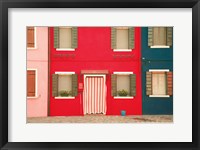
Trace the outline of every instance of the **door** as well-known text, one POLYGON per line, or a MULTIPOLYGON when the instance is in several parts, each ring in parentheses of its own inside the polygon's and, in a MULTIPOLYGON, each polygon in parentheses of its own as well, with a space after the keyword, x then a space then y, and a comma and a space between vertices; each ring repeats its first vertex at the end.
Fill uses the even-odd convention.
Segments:
POLYGON ((107 91, 105 83, 105 76, 86 76, 84 80, 84 85, 83 102, 83 108, 84 114, 106 114, 106 91, 107 91))

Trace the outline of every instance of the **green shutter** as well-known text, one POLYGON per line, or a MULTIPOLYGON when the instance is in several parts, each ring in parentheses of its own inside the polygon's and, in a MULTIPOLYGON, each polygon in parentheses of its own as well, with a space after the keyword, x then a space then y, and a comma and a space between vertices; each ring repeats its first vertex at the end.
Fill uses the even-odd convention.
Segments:
POLYGON ((129 49, 134 49, 134 42, 135 44, 134 36, 135 32, 134 27, 130 27, 128 31, 128 42, 129 46, 128 44, 129 49))
POLYGON ((153 46, 153 27, 148 27, 148 46, 153 46))
POLYGON ((74 48, 74 49, 78 47, 78 28, 76 27, 72 27, 72 48, 74 48))
POLYGON ((116 49, 116 36, 117 32, 116 28, 112 27, 111 30, 111 47, 112 49, 116 49))
POLYGON ((59 48, 59 27, 54 27, 54 48, 59 48))
POLYGON ((152 95, 152 73, 150 72, 146 72, 146 95, 152 95))
POLYGON ((130 74, 130 96, 136 96, 136 74, 130 74))
POLYGON ((167 46, 172 46, 172 44, 173 42, 172 43, 173 39, 172 41, 173 33, 173 28, 171 27, 167 27, 167 46))
POLYGON ((113 96, 117 96, 117 75, 116 74, 112 74, 111 77, 111 95, 113 96))
POLYGON ((77 96, 78 94, 78 78, 77 74, 72 74, 72 96, 77 96))
POLYGON ((58 96, 58 74, 52 74, 52 96, 54 97, 58 96))

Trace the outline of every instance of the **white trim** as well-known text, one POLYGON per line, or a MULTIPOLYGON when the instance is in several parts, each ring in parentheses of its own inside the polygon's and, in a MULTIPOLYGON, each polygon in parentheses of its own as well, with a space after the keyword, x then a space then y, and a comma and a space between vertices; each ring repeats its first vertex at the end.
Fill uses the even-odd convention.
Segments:
POLYGON ((128 97, 122 96, 115 96, 114 99, 134 99, 134 97, 132 96, 126 96, 128 97))
POLYGON ((168 95, 149 95, 149 97, 171 97, 168 95))
POLYGON ((70 75, 75 74, 75 72, 55 72, 55 74, 70 75))
POLYGON ((113 49, 114 52, 131 52, 133 50, 131 49, 113 49))
POLYGON ((36 27, 34 27, 34 47, 28 47, 27 45, 27 49, 34 50, 38 49, 37 48, 37 34, 36 30, 37 32, 36 27))
POLYGON ((61 97, 57 96, 59 97, 53 97, 56 99, 75 99, 75 97, 61 97))
POLYGON ((160 45, 156 45, 154 46, 150 46, 150 48, 170 48, 170 46, 160 45))
MULTIPOLYGON (((29 96, 29 97, 27 96, 27 98, 38 98, 39 96, 38 96, 38 75, 37 75, 37 69, 36 68, 27 68, 27 71, 29 71, 30 70, 31 71, 31 70, 34 70, 35 71, 35 96, 29 96)), ((27 78, 27 73, 26 73, 26 78, 27 78)), ((26 84, 26 88, 27 88, 27 84, 26 84)), ((27 93, 27 91, 26 92, 27 93)), ((27 94, 26 95, 27 95, 27 94)))
POLYGON ((160 72, 158 71, 163 72, 169 72, 169 69, 149 69, 149 72, 160 72))
POLYGON ((56 48, 56 51, 75 51, 75 49, 69 48, 56 48))
POLYGON ((124 75, 134 74, 132 73, 134 72, 113 72, 113 74, 124 75))

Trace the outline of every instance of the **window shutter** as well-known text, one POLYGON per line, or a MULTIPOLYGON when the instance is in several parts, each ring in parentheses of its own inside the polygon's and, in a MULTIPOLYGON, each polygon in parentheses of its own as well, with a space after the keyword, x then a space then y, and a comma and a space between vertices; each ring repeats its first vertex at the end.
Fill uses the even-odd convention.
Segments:
POLYGON ((77 48, 78 44, 78 31, 77 27, 72 27, 72 48, 77 48))
POLYGON ((130 74, 130 96, 136 96, 136 74, 130 74))
POLYGON ((152 95, 152 73, 150 72, 146 72, 146 95, 152 95))
POLYGON ((116 49, 116 35, 117 33, 116 28, 112 27, 111 30, 111 47, 112 49, 116 49))
POLYGON ((54 27, 54 48, 59 48, 59 27, 54 27))
POLYGON ((173 73, 171 72, 167 72, 167 95, 172 95, 173 93, 173 73))
POLYGON ((148 46, 153 46, 153 27, 148 27, 148 46))
POLYGON ((129 41, 128 42, 129 46, 128 44, 129 49, 134 49, 134 42, 135 44, 134 37, 134 32, 135 34, 134 30, 135 32, 134 27, 130 27, 128 33, 128 39, 129 41))
POLYGON ((58 74, 52 74, 52 96, 54 97, 58 96, 58 74))
POLYGON ((35 37, 34 32, 34 27, 28 27, 27 30, 27 47, 34 47, 34 35, 35 37))
POLYGON ((77 96, 78 94, 78 78, 77 74, 72 74, 72 96, 77 96))
POLYGON ((35 96, 35 71, 29 70, 27 72, 27 96, 31 96, 29 97, 34 96, 35 96))
POLYGON ((112 74, 111 77, 111 95, 113 96, 117 96, 117 75, 116 74, 112 74))
POLYGON ((172 40, 173 32, 173 28, 171 27, 167 27, 167 46, 172 46, 172 40))

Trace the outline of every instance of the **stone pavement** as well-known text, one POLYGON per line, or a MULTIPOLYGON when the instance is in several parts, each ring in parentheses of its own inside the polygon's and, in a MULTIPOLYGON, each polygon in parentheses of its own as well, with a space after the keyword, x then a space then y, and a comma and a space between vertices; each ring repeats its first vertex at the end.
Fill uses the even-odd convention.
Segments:
POLYGON ((98 114, 99 115, 94 115, 76 116, 65 116, 47 117, 33 117, 27 118, 27 123, 173 123, 173 115, 146 115, 122 116, 113 116, 98 114))

